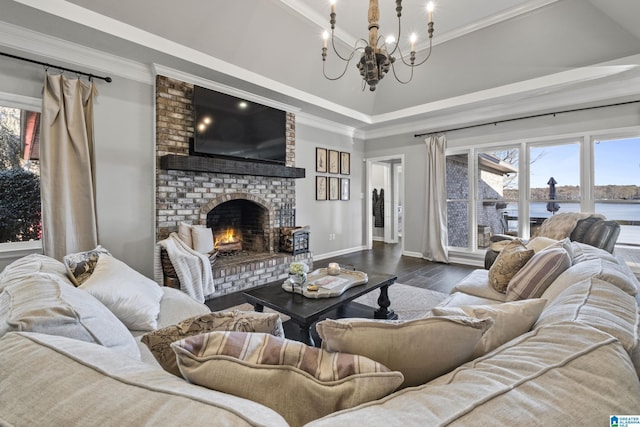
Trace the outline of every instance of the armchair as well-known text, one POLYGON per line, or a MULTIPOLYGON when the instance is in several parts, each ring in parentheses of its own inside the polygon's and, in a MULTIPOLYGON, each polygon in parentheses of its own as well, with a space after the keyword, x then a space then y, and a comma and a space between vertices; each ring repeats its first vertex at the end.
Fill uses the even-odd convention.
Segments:
MULTIPOLYGON (((620 233, 620 225, 614 221, 609 221, 601 215, 595 214, 562 213, 551 217, 545 220, 538 231, 533 237, 546 237, 558 240, 568 237, 572 241, 584 243, 607 251, 613 253, 616 242, 620 233)), ((489 269, 501 251, 493 245, 486 250, 484 264, 485 269, 489 269)), ((496 242, 504 240, 512 240, 518 237, 499 234, 491 237, 491 242, 496 242)))

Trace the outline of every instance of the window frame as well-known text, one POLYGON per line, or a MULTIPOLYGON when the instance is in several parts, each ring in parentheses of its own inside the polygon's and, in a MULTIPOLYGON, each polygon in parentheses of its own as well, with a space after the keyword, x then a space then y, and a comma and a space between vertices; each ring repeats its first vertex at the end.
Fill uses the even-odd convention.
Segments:
MULTIPOLYGON (((518 175, 518 217, 530 218, 529 202, 530 204, 529 149, 533 147, 561 145, 569 143, 577 143, 579 147, 580 212, 594 212, 595 208, 594 179, 595 181, 594 154, 596 141, 635 138, 640 138, 640 125, 621 129, 606 129, 560 135, 528 138, 515 140, 513 139, 474 145, 462 145, 446 149, 445 156, 467 154, 469 158, 469 179, 474 179, 469 184, 469 191, 468 230, 475 230, 477 226, 477 218, 476 205, 479 200, 477 176, 478 153, 504 150, 510 148, 519 148, 518 175)), ((448 246, 449 252, 464 257, 465 254, 477 257, 483 256, 487 249, 477 247, 477 235, 469 231, 468 247, 464 248, 448 246)), ((530 226, 529 221, 518 221, 518 235, 526 238, 530 238, 530 226)))
MULTIPOLYGON (((5 259, 14 258, 17 256, 23 256, 35 253, 43 253, 43 240, 35 240, 37 241, 17 242, 12 242, 0 243, 0 259, 5 259)), ((0 105, 12 108, 17 108, 42 113, 42 99, 21 95, 4 92, 0 92, 0 105)))

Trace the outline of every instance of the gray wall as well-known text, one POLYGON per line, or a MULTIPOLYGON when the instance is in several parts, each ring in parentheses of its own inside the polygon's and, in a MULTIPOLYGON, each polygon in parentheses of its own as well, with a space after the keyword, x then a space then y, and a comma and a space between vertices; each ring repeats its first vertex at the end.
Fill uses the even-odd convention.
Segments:
POLYGON ((296 166, 306 168, 306 178, 296 180, 296 204, 298 225, 311 225, 311 248, 315 260, 363 249, 364 242, 364 192, 363 143, 349 136, 296 122, 296 166), (315 172, 315 147, 324 148, 351 153, 351 175, 339 175, 315 172), (315 176, 337 176, 350 179, 350 201, 315 201, 315 176))

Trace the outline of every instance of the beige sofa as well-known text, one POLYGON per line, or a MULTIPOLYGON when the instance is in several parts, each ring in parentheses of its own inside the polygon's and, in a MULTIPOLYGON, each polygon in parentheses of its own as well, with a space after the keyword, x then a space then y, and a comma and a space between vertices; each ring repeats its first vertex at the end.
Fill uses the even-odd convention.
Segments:
MULTIPOLYGON (((547 287, 541 297, 546 303, 530 328, 502 345, 425 384, 402 389, 385 397, 311 421, 308 426, 396 425, 400 426, 477 425, 549 425, 561 422, 576 425, 606 425, 610 415, 637 414, 640 409, 640 383, 636 370, 640 365, 640 357, 637 353, 638 331, 637 279, 609 253, 578 243, 571 243, 572 264, 547 287)), ((0 425, 223 425, 287 425, 286 420, 273 410, 252 401, 191 384, 160 369, 145 347, 132 337, 140 354, 139 361, 127 338, 122 341, 118 327, 104 327, 108 322, 95 307, 87 309, 93 316, 81 332, 67 333, 64 326, 37 332, 16 332, 38 323, 4 326, 2 313, 11 302, 4 291, 0 296, 0 407, 0 425)), ((15 262, 0 273, 0 290, 21 284, 56 283, 60 289, 66 289, 64 266, 43 256, 30 256, 15 262)), ((501 307, 506 297, 489 286, 489 271, 476 270, 456 286, 450 298, 438 308, 445 310, 479 305, 501 307)), ((164 287, 157 327, 173 324, 181 319, 206 312, 206 307, 169 288, 164 287)), ((432 337, 416 333, 415 340, 428 342, 432 337)), ((447 342, 434 342, 432 346, 448 347, 447 342)), ((274 384, 270 393, 279 393, 278 385, 274 384)))

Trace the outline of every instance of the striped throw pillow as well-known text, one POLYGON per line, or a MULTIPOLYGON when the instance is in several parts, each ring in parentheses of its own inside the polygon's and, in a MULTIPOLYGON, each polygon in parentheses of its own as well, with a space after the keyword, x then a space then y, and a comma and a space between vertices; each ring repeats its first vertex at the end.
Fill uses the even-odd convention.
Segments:
POLYGON ((363 356, 341 353, 333 353, 298 342, 262 333, 229 332, 213 332, 190 337, 170 344, 175 352, 180 370, 187 381, 212 389, 253 400, 277 411, 292 425, 302 425, 335 411, 352 407, 368 401, 378 399, 394 391, 403 381, 403 374, 391 371, 381 364, 363 356))
POLYGON ((506 301, 513 301, 531 298, 539 298, 558 276, 571 266, 571 258, 566 250, 559 248, 552 248, 543 250, 535 254, 511 279, 506 290, 506 301))

